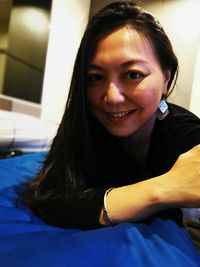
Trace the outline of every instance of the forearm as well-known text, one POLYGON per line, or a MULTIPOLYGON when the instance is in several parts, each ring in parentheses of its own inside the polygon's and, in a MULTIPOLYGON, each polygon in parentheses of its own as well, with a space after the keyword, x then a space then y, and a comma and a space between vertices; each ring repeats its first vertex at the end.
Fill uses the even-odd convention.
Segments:
MULTIPOLYGON (((169 172, 157 177, 135 184, 114 189, 108 195, 106 200, 108 212, 113 221, 117 223, 123 221, 137 221, 142 220, 158 212, 172 208, 195 208, 200 207, 200 144, 186 153, 182 154, 169 172)), ((104 218, 102 211, 99 219, 101 224, 106 224, 104 218)))
MULTIPOLYGON (((148 180, 131 185, 115 188, 111 191, 109 193, 106 198, 107 210, 109 215, 116 224, 123 221, 140 221, 156 213, 165 209, 170 208, 170 204, 172 207, 172 203, 166 203, 165 197, 161 195, 160 189, 160 185, 155 177, 148 180)), ((103 209, 100 216, 100 224, 106 225, 107 223, 103 209)))

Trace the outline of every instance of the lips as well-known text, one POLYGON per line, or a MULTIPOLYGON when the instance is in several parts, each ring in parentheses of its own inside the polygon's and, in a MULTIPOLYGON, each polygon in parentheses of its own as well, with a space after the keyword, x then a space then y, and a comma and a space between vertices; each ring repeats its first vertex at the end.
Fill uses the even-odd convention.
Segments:
POLYGON ((119 118, 123 118, 134 112, 136 110, 132 110, 130 111, 113 112, 107 112, 106 114, 111 117, 114 118, 118 119, 119 118))

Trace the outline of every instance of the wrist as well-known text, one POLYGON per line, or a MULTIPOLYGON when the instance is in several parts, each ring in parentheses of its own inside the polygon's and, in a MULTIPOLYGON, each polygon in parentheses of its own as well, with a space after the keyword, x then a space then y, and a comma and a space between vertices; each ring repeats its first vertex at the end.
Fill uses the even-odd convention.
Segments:
POLYGON ((104 195, 104 199, 103 203, 104 201, 103 207, 102 214, 104 221, 105 224, 106 222, 106 225, 114 225, 114 223, 112 219, 109 214, 107 207, 107 196, 110 192, 110 191, 114 189, 113 187, 108 189, 107 189, 104 195))
MULTIPOLYGON (((115 223, 119 223, 125 221, 140 221, 164 209, 165 209, 164 197, 162 195, 160 191, 160 186, 158 182, 154 179, 150 179, 138 183, 113 189, 106 197, 106 210, 110 217, 115 223)), ((103 208, 100 217, 100 223, 104 225, 109 225, 104 209, 103 208)))
POLYGON ((156 194, 158 202, 159 202, 162 209, 174 208, 176 207, 177 208, 181 206, 180 201, 180 193, 170 182, 170 180, 174 180, 175 177, 171 177, 171 175, 169 172, 157 177, 156 177, 152 179, 154 184, 156 194))

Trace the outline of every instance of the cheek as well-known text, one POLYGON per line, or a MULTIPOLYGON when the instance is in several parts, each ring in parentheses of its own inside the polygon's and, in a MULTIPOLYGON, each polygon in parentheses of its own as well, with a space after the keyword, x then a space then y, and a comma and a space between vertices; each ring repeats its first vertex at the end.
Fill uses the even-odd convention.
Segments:
POLYGON ((135 90, 132 95, 133 102, 139 107, 147 112, 152 112, 156 111, 159 104, 160 100, 162 96, 162 91, 157 88, 153 87, 149 88, 151 87, 143 89, 141 87, 140 90, 135 90))
POLYGON ((90 88, 86 90, 86 94, 87 102, 90 104, 88 105, 94 106, 98 105, 103 97, 102 90, 98 90, 95 88, 96 89, 92 88, 90 88))
POLYGON ((158 79, 146 79, 141 83, 135 88, 136 89, 132 91, 132 97, 135 101, 137 103, 146 108, 147 108, 153 105, 157 105, 157 107, 159 103, 163 93, 164 86, 163 82, 158 79))
POLYGON ((91 104, 93 103, 95 99, 95 94, 91 91, 93 90, 87 89, 86 90, 86 98, 88 103, 91 104))
POLYGON ((86 92, 86 96, 88 108, 93 115, 95 111, 95 109, 99 106, 98 102, 99 104, 99 98, 97 94, 97 93, 92 90, 87 90, 86 92))

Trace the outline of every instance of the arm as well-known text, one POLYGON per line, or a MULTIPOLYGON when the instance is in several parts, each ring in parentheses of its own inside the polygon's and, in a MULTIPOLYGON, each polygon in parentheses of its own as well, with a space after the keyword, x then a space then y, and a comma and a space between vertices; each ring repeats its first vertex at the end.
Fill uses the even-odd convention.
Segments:
MULTIPOLYGON (((113 189, 108 195, 106 200, 108 213, 114 222, 131 221, 140 221, 145 219, 152 215, 170 208, 195 207, 200 207, 200 145, 198 145, 186 153, 181 155, 171 170, 164 174, 151 179, 134 184, 113 189)), ((88 190, 79 192, 70 190, 56 191, 50 191, 42 192, 36 182, 26 190, 22 196, 22 200, 40 217, 49 224, 65 228, 92 229, 108 224, 102 211, 104 193, 106 189, 100 188, 95 188, 88 190)))
MULTIPOLYGON (((158 212, 169 208, 200 207, 200 145, 197 145, 186 153, 182 154, 169 172, 157 177, 135 184, 121 187, 113 189, 108 195, 106 200, 108 213, 112 220, 116 223, 129 220, 130 221, 138 221, 146 218, 158 212)), ((99 220, 102 225, 107 224, 102 210, 99 220)))

